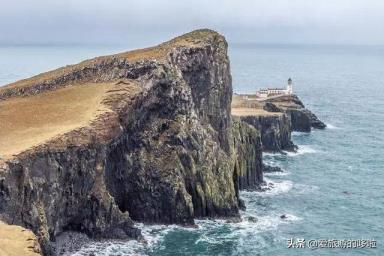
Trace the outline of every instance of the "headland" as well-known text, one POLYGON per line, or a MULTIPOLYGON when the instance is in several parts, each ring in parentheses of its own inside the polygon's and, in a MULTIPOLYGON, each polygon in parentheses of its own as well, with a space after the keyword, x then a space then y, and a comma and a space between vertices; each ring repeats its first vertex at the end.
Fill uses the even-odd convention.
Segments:
POLYGON ((114 55, 99 57, 49 72, 5 86, 0 89, 0 220, 30 229, 37 237, 44 255, 58 254, 52 242, 66 231, 82 232, 92 238, 143 239, 140 230, 134 222, 176 224, 194 227, 194 218, 240 218, 239 209, 245 207, 238 191, 258 189, 263 181, 262 151, 296 150, 289 136, 293 130, 309 132, 313 128, 322 128, 321 123, 301 102, 295 94, 258 103, 233 94, 226 38, 214 31, 205 29, 191 32, 154 47, 114 55))

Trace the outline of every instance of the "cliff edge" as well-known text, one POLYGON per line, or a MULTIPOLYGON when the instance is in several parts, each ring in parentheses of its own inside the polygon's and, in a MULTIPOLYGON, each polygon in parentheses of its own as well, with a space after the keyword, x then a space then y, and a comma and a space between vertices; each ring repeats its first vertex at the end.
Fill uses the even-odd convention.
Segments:
POLYGON ((37 235, 45 255, 55 254, 49 242, 64 231, 80 231, 93 237, 112 238, 141 238, 140 230, 134 226, 134 220, 149 223, 174 223, 193 226, 195 217, 239 217, 239 189, 256 186, 262 179, 261 166, 261 141, 258 131, 244 122, 233 127, 231 113, 232 85, 225 38, 212 30, 196 30, 155 47, 87 60, 79 64, 65 67, 2 87, 0 93, 0 220, 29 228, 37 235))
POLYGON ((238 194, 241 189, 258 189, 263 181, 262 150, 278 151, 295 149, 290 136, 292 130, 306 130, 322 124, 297 98, 266 102, 261 105, 249 106, 236 95, 232 103, 232 84, 226 38, 214 31, 205 29, 191 32, 154 47, 96 58, 35 76, 0 88, 0 220, 8 224, 20 225, 33 231, 36 235, 44 255, 57 255, 51 243, 65 231, 78 231, 94 238, 111 238, 116 239, 143 238, 134 222, 194 225, 194 218, 239 218, 239 208, 245 207, 238 194))
POLYGON ((251 125, 261 132, 262 147, 264 151, 280 152, 285 151, 295 151, 297 148, 291 140, 291 131, 306 132, 310 132, 312 128, 319 129, 323 129, 327 126, 323 122, 318 119, 316 115, 306 108, 297 95, 284 95, 261 100, 256 99, 254 95, 240 94, 234 94, 232 104, 231 102, 232 115, 251 125))

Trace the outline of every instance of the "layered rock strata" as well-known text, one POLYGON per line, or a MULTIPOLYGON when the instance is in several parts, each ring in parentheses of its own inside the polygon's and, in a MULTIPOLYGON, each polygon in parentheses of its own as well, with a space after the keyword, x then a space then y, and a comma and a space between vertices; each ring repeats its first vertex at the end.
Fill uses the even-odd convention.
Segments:
POLYGON ((318 119, 318 117, 305 107, 301 100, 295 95, 291 95, 272 99, 267 101, 265 108, 270 111, 287 113, 291 121, 292 131, 306 132, 310 132, 312 128, 319 129, 323 129, 327 126, 323 122, 318 119))
POLYGON ((296 95, 285 95, 278 97, 271 97, 270 99, 260 100, 256 99, 253 95, 235 95, 232 104, 232 115, 238 117, 243 121, 253 126, 260 131, 263 150, 266 151, 278 152, 287 151, 295 151, 297 148, 291 140, 291 131, 310 132, 312 128, 323 129, 327 126, 317 118, 311 111, 306 108, 296 95))
POLYGON ((235 187, 239 190, 250 190, 259 189, 260 184, 263 182, 262 167, 262 152, 261 139, 260 132, 254 127, 244 122, 239 118, 234 117, 233 122, 233 129, 234 145, 236 153, 236 160, 235 164, 234 177, 235 187))
POLYGON ((209 30, 198 30, 152 48, 92 59, 73 66, 69 66, 8 85, 0 89, 0 156, 0 218, 6 222, 18 224, 31 229, 38 237, 45 255, 55 254, 49 243, 64 231, 81 231, 93 237, 120 238, 138 238, 142 236, 133 221, 152 223, 172 223, 192 225, 195 217, 239 217, 239 189, 255 187, 262 180, 261 165, 261 145, 259 133, 249 125, 239 122, 233 127, 231 117, 232 87, 226 40, 220 34, 209 30))
POLYGON ((276 115, 260 115, 240 116, 241 120, 253 126, 260 131, 261 135, 262 146, 264 151, 280 152, 284 150, 289 151, 294 151, 296 148, 291 139, 291 133, 292 129, 291 126, 291 122, 289 116, 285 114, 278 114, 276 115))
MULTIPOLYGON (((290 139, 290 131, 300 126, 292 120, 293 110, 271 101, 273 111, 259 110, 256 115, 240 115, 232 120, 231 112, 232 90, 229 60, 227 54, 227 44, 223 36, 211 30, 199 30, 184 35, 155 47, 96 58, 49 72, 0 88, 0 219, 10 224, 16 224, 30 229, 36 234, 45 255, 56 254, 50 243, 65 231, 81 232, 95 238, 141 238, 140 230, 134 226, 134 222, 194 225, 194 218, 228 217, 233 218, 239 217, 239 209, 244 206, 239 197, 239 189, 257 189, 263 180, 262 150, 280 151, 295 148, 290 139)), ((311 126, 316 126, 316 119, 311 118, 311 126)))

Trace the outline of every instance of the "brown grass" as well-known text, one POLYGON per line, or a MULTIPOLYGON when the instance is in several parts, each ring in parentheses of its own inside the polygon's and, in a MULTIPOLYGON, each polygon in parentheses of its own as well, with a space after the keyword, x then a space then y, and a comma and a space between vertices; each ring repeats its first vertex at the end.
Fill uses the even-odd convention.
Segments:
POLYGON ((87 60, 74 65, 70 65, 56 69, 56 70, 46 72, 30 78, 22 80, 0 87, 0 94, 8 89, 23 88, 39 84, 54 78, 67 75, 71 73, 96 64, 116 58, 117 59, 125 59, 131 62, 142 60, 155 59, 160 60, 166 57, 168 53, 171 49, 182 46, 191 47, 201 45, 211 40, 220 34, 219 33, 206 29, 194 31, 175 38, 171 40, 153 47, 135 50, 111 55, 103 56, 87 60))
POLYGON ((28 78, 0 87, 0 93, 1 93, 9 89, 24 88, 43 83, 52 79, 70 74, 71 73, 96 64, 105 61, 109 60, 113 58, 119 58, 126 59, 132 62, 140 60, 153 59, 160 59, 165 57, 167 51, 164 47, 159 46, 153 47, 135 50, 127 52, 112 55, 97 57, 92 59, 86 60, 74 65, 69 65, 50 71, 42 73, 33 77, 28 78))
POLYGON ((276 112, 269 112, 264 110, 260 108, 243 108, 239 107, 241 108, 233 108, 231 109, 233 117, 234 116, 277 116, 282 115, 282 113, 276 112))
POLYGON ((37 145, 59 135, 74 129, 88 125, 96 116, 108 110, 101 102, 106 92, 113 84, 89 84, 85 85, 72 86, 39 94, 34 96, 13 98, 0 102, 0 156, 4 158, 21 152, 24 150, 37 145))
POLYGON ((23 228, 19 226, 12 225, 8 225, 0 221, 0 256, 37 256, 41 254, 34 252, 39 250, 39 246, 38 246, 36 237, 32 232, 23 228))
MULTIPOLYGON (((254 100, 247 100, 243 99, 242 95, 233 95, 233 97, 231 107, 232 115, 235 116, 277 116, 282 114, 280 113, 264 111, 263 107, 265 104, 265 102, 261 102, 254 100)), ((250 95, 249 98, 252 98, 252 95, 250 95)))
POLYGON ((265 103, 257 101, 258 100, 246 100, 242 98, 243 97, 237 95, 233 95, 231 107, 232 105, 232 108, 261 108, 263 107, 265 103))

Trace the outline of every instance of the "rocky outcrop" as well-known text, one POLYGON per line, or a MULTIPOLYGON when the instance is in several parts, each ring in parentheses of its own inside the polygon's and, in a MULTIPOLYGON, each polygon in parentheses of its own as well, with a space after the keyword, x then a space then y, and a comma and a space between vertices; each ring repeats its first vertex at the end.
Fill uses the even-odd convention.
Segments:
POLYGON ((236 153, 236 160, 234 174, 234 179, 235 187, 239 190, 250 190, 259 189, 260 185, 263 181, 262 162, 262 153, 261 138, 260 134, 258 130, 252 126, 246 123, 235 117, 233 121, 233 129, 234 145, 236 153))
POLYGON ((205 32, 203 40, 213 40, 198 47, 185 47, 176 49, 169 54, 168 62, 163 66, 164 74, 156 79, 152 78, 152 91, 143 97, 127 117, 127 131, 116 143, 110 158, 112 165, 105 169, 107 186, 121 209, 129 212, 133 219, 146 222, 165 223, 193 224, 193 217, 238 216, 238 205, 232 177, 233 167, 233 149, 230 144, 232 137, 231 130, 230 105, 232 89, 228 58, 226 53, 227 47, 224 38, 215 33, 205 32))
POLYGON ((97 144, 90 144, 86 147, 70 147, 64 151, 44 150, 29 153, 7 163, 0 172, 0 212, 4 220, 31 228, 38 236, 45 254, 53 254, 49 241, 65 230, 76 230, 84 232, 94 237, 110 237, 116 238, 139 237, 141 232, 133 227, 133 223, 128 214, 121 211, 105 187, 103 174, 107 149, 97 144))
POLYGON ((289 109, 285 111, 291 116, 292 131, 306 132, 310 132, 312 127, 313 128, 318 129, 323 129, 327 126, 317 118, 312 112, 307 109, 303 108, 305 109, 289 109))
POLYGON ((265 151, 280 152, 284 150, 287 151, 295 151, 297 148, 291 140, 291 131, 310 132, 312 128, 322 129, 325 128, 325 124, 320 121, 313 113, 306 108, 296 95, 284 95, 262 100, 255 98, 255 95, 241 95, 235 94, 232 104, 232 115, 237 116, 243 121, 253 126, 260 132, 263 150, 265 151))
MULTIPOLYGON (((97 58, 50 72, 0 88, 0 105, 9 107, 22 106, 15 113, 22 114, 17 121, 23 121, 23 107, 41 106, 53 97, 81 106, 74 112, 68 112, 69 107, 55 106, 60 110, 58 114, 46 107, 43 120, 55 127, 46 127, 53 135, 49 137, 39 135, 42 123, 28 123, 27 127, 33 126, 25 141, 16 141, 20 138, 13 127, 6 127, 9 133, 15 132, 14 148, 0 142, 0 218, 8 223, 17 224, 30 229, 37 235, 45 255, 56 254, 50 242, 66 231, 81 232, 95 238, 141 238, 140 230, 135 227, 134 222, 194 225, 194 218, 221 217, 236 219, 243 204, 239 197, 239 189, 257 189, 263 181, 262 150, 272 151, 295 150, 290 138, 293 123, 291 110, 273 101, 263 115, 244 115, 232 121, 231 112, 232 89, 229 60, 227 54, 227 44, 223 36, 211 30, 197 30, 155 47, 97 58), (96 105, 74 123, 67 122, 75 112, 86 108, 90 104, 96 105), (95 97, 81 105, 82 98, 90 97, 95 97)), ((11 125, 17 115, 0 114, 0 124, 11 125)), ((313 117, 309 117, 312 126, 317 122, 313 117)), ((0 132, 0 140, 8 135, 0 132)))
POLYGON ((310 118, 308 114, 305 110, 297 109, 290 109, 285 111, 290 115, 292 128, 293 131, 306 132, 310 132, 311 130, 311 122, 310 118))
POLYGON ((280 167, 276 166, 267 165, 263 163, 262 166, 262 172, 265 173, 274 173, 283 172, 283 171, 280 167))
POLYGON ((263 150, 265 151, 280 152, 284 150, 291 151, 296 149, 296 146, 292 143, 291 138, 291 122, 289 116, 282 113, 274 115, 264 115, 244 116, 240 117, 242 121, 246 122, 254 127, 259 131, 260 131, 263 150))
MULTIPOLYGON (((198 30, 153 48, 97 58, 21 81, 0 89, 0 100, 7 101, 21 96, 25 99, 67 87, 76 88, 103 83, 109 90, 102 96, 102 104, 107 110, 90 121, 89 125, 61 134, 0 161, 0 217, 9 223, 15 223, 31 229, 37 234, 46 255, 54 254, 49 242, 64 231, 81 231, 93 237, 122 238, 140 238, 140 232, 134 225, 134 220, 150 223, 172 223, 192 225, 195 217, 235 217, 239 215, 239 189, 252 188, 262 181, 260 136, 256 129, 244 123, 236 122, 233 129, 230 112, 232 89, 227 47, 224 37, 210 30, 198 30)), ((278 124, 271 119, 268 130, 278 124)), ((280 132, 269 136, 289 136, 280 132)), ((261 121, 256 127, 261 128, 265 123, 261 121)))
POLYGON ((265 104, 265 108, 272 112, 280 112, 287 113, 291 120, 291 125, 292 131, 306 132, 310 132, 312 128, 319 129, 323 129, 327 126, 318 119, 316 115, 311 112, 310 110, 306 109, 304 105, 296 95, 288 95, 290 96, 285 96, 277 98, 271 100, 265 104))

